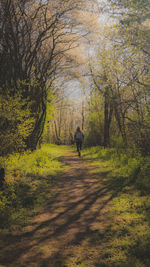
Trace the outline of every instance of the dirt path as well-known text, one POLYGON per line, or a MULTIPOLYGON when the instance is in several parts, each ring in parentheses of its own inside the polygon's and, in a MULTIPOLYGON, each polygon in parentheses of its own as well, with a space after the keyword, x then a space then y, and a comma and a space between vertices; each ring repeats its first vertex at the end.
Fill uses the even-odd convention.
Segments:
POLYGON ((10 266, 14 267, 21 266, 59 267, 68 266, 70 267, 75 266, 102 266, 100 263, 100 257, 102 248, 101 239, 107 230, 109 218, 109 203, 112 196, 104 182, 104 176, 96 172, 96 168, 92 166, 89 161, 78 158, 74 152, 71 153, 63 157, 64 172, 61 177, 62 181, 59 187, 54 189, 54 196, 33 220, 23 233, 14 235, 9 238, 9 242, 6 241, 5 247, 3 249, 3 257, 0 266, 10 266))

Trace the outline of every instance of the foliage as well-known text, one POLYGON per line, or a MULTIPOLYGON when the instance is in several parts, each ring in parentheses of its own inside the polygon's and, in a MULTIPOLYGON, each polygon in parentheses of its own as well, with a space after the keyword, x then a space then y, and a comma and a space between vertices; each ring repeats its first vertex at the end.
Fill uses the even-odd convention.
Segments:
POLYGON ((0 102, 0 130, 0 155, 6 155, 15 151, 20 151, 24 148, 26 147, 26 140, 29 135, 32 131, 34 125, 34 121, 33 114, 31 116, 31 104, 28 100, 21 97, 21 95, 17 94, 13 96, 5 95, 1 95, 0 102))
POLYGON ((51 188, 57 184, 60 180, 59 174, 61 170, 61 164, 59 159, 63 154, 65 147, 61 147, 58 151, 57 146, 53 145, 45 145, 40 149, 33 152, 25 152, 22 154, 14 154, 9 157, 5 159, 6 173, 6 182, 5 189, 0 191, 0 228, 9 229, 9 230, 24 226, 29 218, 29 215, 32 214, 41 203, 52 196, 51 188))

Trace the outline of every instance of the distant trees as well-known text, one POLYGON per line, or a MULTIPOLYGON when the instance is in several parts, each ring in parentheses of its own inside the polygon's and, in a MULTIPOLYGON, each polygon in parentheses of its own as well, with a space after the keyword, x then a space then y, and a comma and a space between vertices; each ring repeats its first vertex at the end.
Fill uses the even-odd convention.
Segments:
POLYGON ((46 125, 47 125, 43 135, 42 141, 45 142, 59 144, 73 144, 74 140, 74 132, 78 124, 82 126, 82 102, 78 101, 79 102, 76 102, 70 99, 68 99, 65 96, 62 100, 55 104, 55 107, 54 116, 50 118, 46 125))

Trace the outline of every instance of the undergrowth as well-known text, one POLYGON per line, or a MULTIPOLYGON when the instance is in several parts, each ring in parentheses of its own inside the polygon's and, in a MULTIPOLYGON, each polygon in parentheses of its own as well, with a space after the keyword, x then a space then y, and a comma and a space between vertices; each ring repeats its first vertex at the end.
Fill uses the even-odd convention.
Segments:
POLYGON ((3 160, 6 173, 6 178, 5 176, 6 183, 4 187, 0 192, 0 229, 15 230, 24 226, 32 213, 36 211, 40 204, 44 202, 45 200, 50 198, 52 194, 50 188, 54 186, 58 183, 59 179, 59 174, 61 171, 61 157, 64 153, 65 147, 61 146, 58 150, 58 147, 54 145, 44 145, 42 148, 37 150, 32 153, 28 151, 23 154, 15 154, 6 159, 0 159, 3 160))
POLYGON ((103 266, 107 267, 111 266, 116 267, 150 267, 150 158, 148 157, 143 158, 137 151, 128 150, 128 151, 113 149, 106 149, 98 147, 92 147, 90 148, 86 148, 83 152, 83 156, 92 163, 100 174, 100 176, 103 175, 105 185, 108 191, 111 195, 110 209, 107 228, 104 233, 97 233, 97 235, 102 237, 98 241, 102 252, 99 258, 93 266, 103 266))

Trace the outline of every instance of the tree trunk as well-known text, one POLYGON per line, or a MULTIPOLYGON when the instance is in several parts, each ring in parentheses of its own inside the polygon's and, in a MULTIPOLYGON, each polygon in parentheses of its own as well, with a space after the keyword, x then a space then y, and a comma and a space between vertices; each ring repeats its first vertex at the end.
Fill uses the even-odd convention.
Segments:
POLYGON ((84 111, 84 100, 82 100, 82 130, 84 130, 84 124, 85 120, 84 111))
POLYGON ((121 110, 119 113, 116 102, 114 106, 116 121, 117 119, 118 127, 119 129, 122 137, 124 146, 127 147, 127 140, 124 121, 125 120, 123 116, 121 114, 121 110))
POLYGON ((104 147, 109 147, 110 143, 110 138, 109 131, 110 127, 109 114, 109 105, 108 96, 106 92, 104 100, 104 147))
POLYGON ((41 138, 44 128, 45 121, 46 117, 46 105, 43 99, 42 100, 42 104, 41 102, 42 107, 42 111, 40 115, 39 116, 36 121, 35 126, 31 134, 28 138, 26 144, 27 142, 27 148, 32 149, 30 150, 35 150, 39 140, 41 138))

